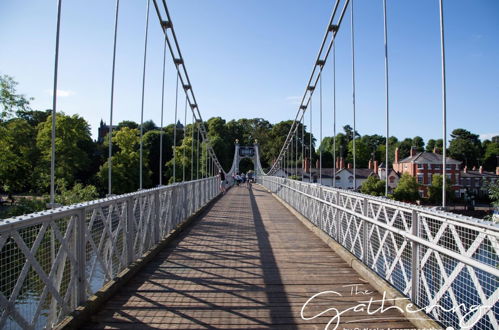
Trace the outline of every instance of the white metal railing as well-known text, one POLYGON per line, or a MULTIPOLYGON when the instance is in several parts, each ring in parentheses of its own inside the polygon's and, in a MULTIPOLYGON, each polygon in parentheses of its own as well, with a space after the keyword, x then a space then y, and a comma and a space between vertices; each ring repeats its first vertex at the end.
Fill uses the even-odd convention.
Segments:
POLYGON ((457 329, 498 329, 499 305, 499 226, 493 223, 378 197, 278 177, 260 176, 258 181, 299 212, 402 293, 429 315, 445 326, 457 329))
POLYGON ((102 287, 106 283, 149 250, 179 224, 219 194, 217 178, 213 177, 204 179, 165 186, 69 206, 0 221, 0 329, 9 328, 37 329, 46 327, 50 328, 102 287))

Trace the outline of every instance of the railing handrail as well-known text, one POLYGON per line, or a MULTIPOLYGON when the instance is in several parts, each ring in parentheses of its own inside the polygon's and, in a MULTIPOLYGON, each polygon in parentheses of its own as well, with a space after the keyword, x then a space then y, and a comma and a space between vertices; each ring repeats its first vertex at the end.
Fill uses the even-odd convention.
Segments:
MULTIPOLYGON (((362 198, 366 198, 370 200, 388 204, 406 209, 407 211, 412 210, 431 216, 442 218, 451 219, 456 222, 461 224, 468 225, 478 226, 484 229, 491 230, 499 233, 499 224, 492 221, 484 220, 472 217, 449 212, 443 210, 431 209, 427 207, 413 204, 401 201, 398 201, 381 196, 375 196, 349 190, 321 185, 320 183, 313 183, 284 178, 284 180, 291 180, 296 183, 310 185, 320 187, 323 189, 340 193, 345 195, 356 196, 362 198)), ((267 178, 276 178, 272 176, 267 176, 267 178)))
POLYGON ((212 179, 214 177, 209 177, 200 179, 182 182, 178 182, 167 185, 160 186, 152 188, 139 190, 134 192, 111 196, 90 201, 78 203, 32 213, 14 217, 4 219, 0 219, 0 232, 4 232, 25 227, 30 226, 39 222, 43 222, 48 217, 69 215, 70 214, 76 213, 84 208, 96 206, 96 205, 105 206, 112 203, 122 201, 128 198, 148 194, 155 191, 159 191, 171 189, 174 187, 180 186, 191 183, 204 181, 212 179))

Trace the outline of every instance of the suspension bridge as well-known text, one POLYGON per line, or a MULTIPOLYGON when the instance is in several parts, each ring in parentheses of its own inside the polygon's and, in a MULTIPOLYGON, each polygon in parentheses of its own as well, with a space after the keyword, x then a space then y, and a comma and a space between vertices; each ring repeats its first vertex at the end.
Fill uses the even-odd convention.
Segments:
MULTIPOLYGON (((51 210, 3 220, 0 225, 0 328, 12 329, 65 328, 269 328, 273 329, 350 328, 403 328, 498 329, 499 301, 499 227, 493 223, 424 207, 336 188, 334 172, 332 188, 322 184, 322 153, 319 158, 317 184, 281 174, 293 172, 298 154, 305 156, 303 129, 306 114, 311 112, 313 95, 318 91, 322 138, 322 72, 327 63, 335 66, 335 38, 350 15, 352 50, 353 114, 353 178, 355 182, 355 91, 354 0, 336 0, 302 99, 284 143, 269 169, 262 168, 258 141, 249 146, 234 145, 234 158, 230 169, 225 172, 212 145, 196 99, 166 1, 148 0, 143 63, 141 124, 143 123, 145 70, 147 55, 147 34, 150 18, 156 16, 164 35, 163 85, 166 61, 171 60, 177 70, 176 83, 175 123, 177 119, 177 101, 182 90, 208 157, 202 178, 186 180, 186 173, 173 173, 174 178, 182 177, 182 182, 163 185, 160 165, 160 186, 142 190, 142 124, 140 150, 140 190, 121 195, 112 195, 112 165, 109 169, 108 197, 67 207, 55 204, 55 116, 57 109, 57 87, 60 23, 63 1, 59 0, 54 74, 51 186, 51 210), (232 181, 243 158, 252 158, 256 182, 234 186, 232 181), (221 185, 233 186, 222 194, 221 185), (299 140, 303 151, 297 152, 299 140)), ((446 137, 445 55, 443 6, 440 0, 443 142, 446 137)), ((383 1, 385 34, 386 144, 389 136, 388 54, 386 1, 383 1)), ((119 8, 116 0, 109 135, 112 134, 114 79, 119 8)), ((442 170, 445 179, 447 157, 443 147, 442 170)), ((114 152, 109 138, 109 162, 114 152)), ((385 164, 389 165, 387 144, 385 164)), ((446 200, 444 181, 443 208, 446 200)), ((163 119, 164 100, 160 112, 163 119)))

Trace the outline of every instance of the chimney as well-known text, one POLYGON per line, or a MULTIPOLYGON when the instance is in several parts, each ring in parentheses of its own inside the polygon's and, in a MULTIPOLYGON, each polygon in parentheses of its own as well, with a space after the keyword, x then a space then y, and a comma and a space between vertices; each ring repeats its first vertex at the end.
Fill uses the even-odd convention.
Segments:
POLYGON ((304 172, 306 173, 310 173, 310 160, 307 158, 305 158, 304 161, 304 172))
POLYGON ((479 168, 479 173, 482 174, 483 174, 483 168, 481 165, 479 168))
POLYGON ((368 165, 368 169, 372 169, 372 160, 369 160, 368 165))
POLYGON ((379 161, 375 160, 373 165, 374 167, 373 166, 373 171, 377 176, 378 172, 378 162, 379 161))
POLYGON ((339 158, 336 158, 335 167, 337 170, 339 167, 339 158))
POLYGON ((468 171, 467 166, 464 166, 463 171, 464 173, 468 173, 468 171))
POLYGON ((347 166, 348 169, 352 169, 352 164, 350 163, 348 163, 347 166))
POLYGON ((320 159, 317 159, 316 162, 316 168, 319 168, 320 166, 320 159))
POLYGON ((433 153, 438 154, 440 154, 440 150, 436 147, 434 147, 433 152, 433 153))
POLYGON ((410 155, 411 157, 415 155, 415 148, 411 146, 410 153, 410 155))
POLYGON ((395 150, 395 154, 394 163, 399 163, 399 150, 398 146, 395 150))
POLYGON ((343 157, 340 157, 339 169, 341 169, 345 168, 344 160, 343 157))

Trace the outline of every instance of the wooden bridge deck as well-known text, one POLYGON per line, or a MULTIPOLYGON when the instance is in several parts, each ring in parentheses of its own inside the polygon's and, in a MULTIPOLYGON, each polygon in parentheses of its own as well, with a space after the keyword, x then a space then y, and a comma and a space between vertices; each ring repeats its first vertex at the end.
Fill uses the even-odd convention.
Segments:
MULTIPOLYGON (((338 292, 314 300, 305 311, 305 316, 310 317, 330 308, 337 308, 340 312, 372 298, 381 299, 381 294, 364 292, 374 290, 324 243, 311 232, 282 205, 260 186, 254 185, 251 190, 244 187, 234 187, 206 212, 168 248, 163 251, 109 301, 99 313, 93 316, 88 328, 159 328, 176 329, 217 328, 323 329, 336 312, 332 310, 321 316, 308 321, 300 318, 300 311, 303 304, 316 293, 329 290, 338 292), (357 293, 351 286, 358 285, 357 293)), ((381 314, 349 311, 341 315, 341 325, 337 329, 370 328, 415 328, 397 311, 392 309, 381 314)), ((378 308, 380 303, 372 305, 371 310, 378 308)))

